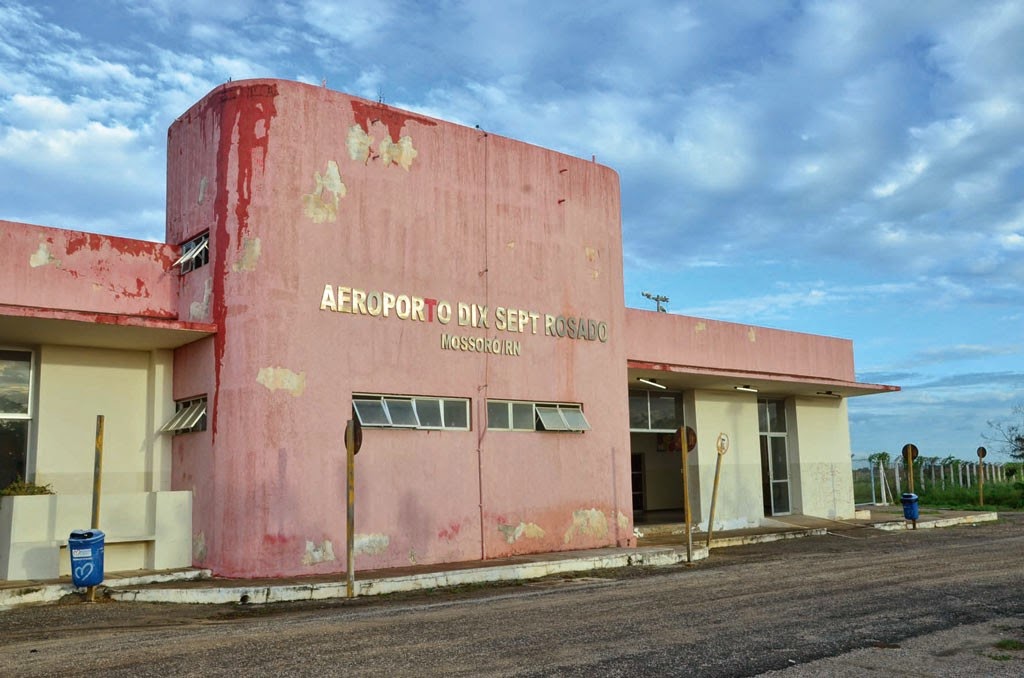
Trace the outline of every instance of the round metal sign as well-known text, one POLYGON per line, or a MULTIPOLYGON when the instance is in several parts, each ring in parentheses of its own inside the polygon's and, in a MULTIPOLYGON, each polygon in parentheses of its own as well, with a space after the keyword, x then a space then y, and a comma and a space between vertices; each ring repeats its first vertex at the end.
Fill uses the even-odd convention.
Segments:
POLYGON ((345 433, 345 437, 346 447, 352 450, 353 455, 358 453, 362 443, 362 426, 357 416, 353 416, 347 423, 345 433))
POLYGON ((977 456, 982 459, 986 457, 987 451, 985 447, 979 447, 977 450, 977 456))
POLYGON ((902 449, 902 453, 903 457, 912 460, 916 460, 918 456, 919 452, 917 446, 913 444, 906 444, 902 449))
POLYGON ((697 435, 695 431, 692 427, 687 426, 685 429, 686 444, 687 452, 692 451, 696 447, 697 443, 697 435))
POLYGON ((716 449, 719 455, 724 455, 728 451, 730 442, 729 437, 726 433, 722 432, 718 436, 716 442, 716 449))

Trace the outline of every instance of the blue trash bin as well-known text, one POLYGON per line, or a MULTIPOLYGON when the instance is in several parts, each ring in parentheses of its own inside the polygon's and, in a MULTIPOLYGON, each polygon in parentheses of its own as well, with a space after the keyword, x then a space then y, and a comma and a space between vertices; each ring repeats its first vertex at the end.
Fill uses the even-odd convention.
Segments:
POLYGON ((72 579, 73 583, 76 587, 85 587, 96 586, 102 583, 104 571, 104 546, 105 534, 99 530, 76 530, 71 532, 68 541, 68 550, 70 555, 72 579))
POLYGON ((906 520, 917 521, 919 517, 919 510, 918 495, 913 493, 903 493, 901 496, 904 516, 906 520))

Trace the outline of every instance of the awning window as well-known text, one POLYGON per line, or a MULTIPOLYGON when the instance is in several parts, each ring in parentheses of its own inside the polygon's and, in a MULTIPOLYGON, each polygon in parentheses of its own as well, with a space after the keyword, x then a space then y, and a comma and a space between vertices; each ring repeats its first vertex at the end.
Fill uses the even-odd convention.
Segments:
POLYGON ((182 433, 189 432, 206 430, 206 422, 205 417, 207 409, 207 398, 201 398, 178 402, 176 411, 170 420, 161 427, 162 432, 182 433))

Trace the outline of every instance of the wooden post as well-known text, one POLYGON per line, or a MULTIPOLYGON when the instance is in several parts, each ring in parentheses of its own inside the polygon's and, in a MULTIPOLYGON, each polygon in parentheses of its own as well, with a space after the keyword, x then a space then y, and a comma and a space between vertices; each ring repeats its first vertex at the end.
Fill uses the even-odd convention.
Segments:
POLYGON ((723 432, 719 434, 716 442, 717 458, 712 497, 708 521, 708 529, 706 546, 709 550, 712 539, 714 518, 720 479, 722 463, 723 458, 729 447, 729 438, 727 434, 723 432))
MULTIPOLYGON (((100 526, 100 515, 102 472, 103 444, 105 419, 104 415, 97 415, 96 420, 94 454, 94 477, 91 516, 91 529, 98 530, 100 526)), ((87 600, 95 603, 95 586, 88 586, 87 591, 87 600)))
POLYGON ((353 420, 349 420, 346 429, 346 445, 347 511, 346 554, 346 596, 350 598, 354 597, 355 585, 354 544, 354 506, 355 502, 354 475, 355 441, 353 420))
POLYGON ((985 464, 984 459, 987 453, 986 449, 980 446, 977 450, 977 454, 979 459, 978 466, 978 478, 979 500, 979 506, 984 506, 984 468, 985 464))
POLYGON ((687 551, 687 564, 692 564, 692 523, 688 483, 688 453, 696 446, 696 432, 690 427, 679 427, 678 434, 682 457, 682 466, 681 473, 682 477, 687 551))

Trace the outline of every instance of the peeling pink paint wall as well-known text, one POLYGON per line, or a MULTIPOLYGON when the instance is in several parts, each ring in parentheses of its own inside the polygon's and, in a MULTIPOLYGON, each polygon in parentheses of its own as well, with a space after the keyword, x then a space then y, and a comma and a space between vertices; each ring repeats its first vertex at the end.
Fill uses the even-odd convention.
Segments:
POLYGON ((3 291, 2 304, 32 308, 155 318, 177 318, 178 274, 171 267, 177 256, 175 248, 164 244, 59 229, 0 220, 0 248, 7 264, 0 268, 0 287, 3 291))
POLYGON ((699 367, 704 370, 746 371, 779 375, 795 375, 855 382, 852 340, 836 338, 635 309, 625 309, 628 360, 644 363, 699 367))
POLYGON ((194 490, 195 560, 223 575, 258 576, 343 571, 345 543, 344 428, 355 392, 472 398, 471 431, 364 430, 364 446, 357 458, 357 568, 365 569, 627 543, 632 539, 622 262, 618 178, 608 167, 312 86, 269 79, 222 85, 178 119, 169 132, 168 241, 177 243, 210 229, 210 265, 184 276, 181 309, 183 319, 209 284, 209 319, 218 324, 218 335, 176 352, 175 397, 207 392, 211 403, 209 431, 177 437, 174 460, 174 487, 194 490), (467 303, 589 318, 607 323, 607 342, 538 335, 319 310, 325 284, 467 303), (582 403, 593 430, 582 434, 485 431, 486 398, 582 403), (520 341, 520 356, 482 354, 441 349, 441 333, 520 341))

